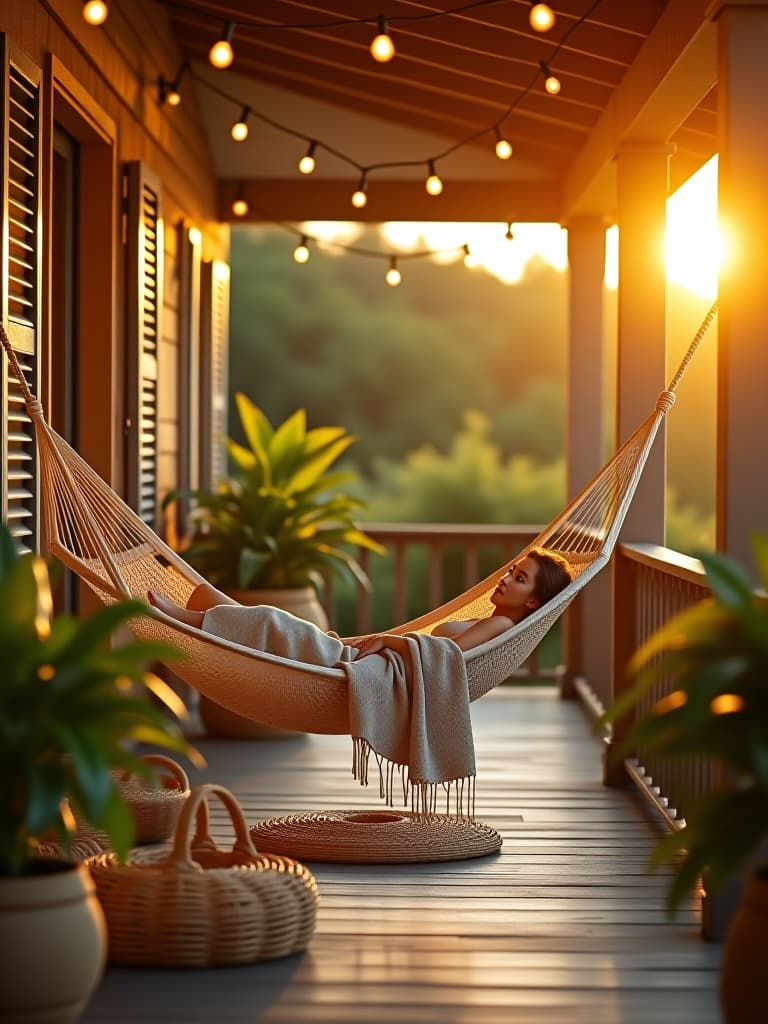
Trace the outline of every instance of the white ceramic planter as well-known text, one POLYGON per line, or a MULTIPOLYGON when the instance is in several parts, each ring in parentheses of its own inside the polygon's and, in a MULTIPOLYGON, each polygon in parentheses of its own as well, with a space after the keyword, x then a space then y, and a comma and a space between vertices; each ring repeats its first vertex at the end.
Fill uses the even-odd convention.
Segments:
POLYGON ((106 928, 103 913, 88 869, 83 864, 73 865, 41 858, 34 866, 34 872, 20 877, 0 878, 0 1021, 4 1024, 68 1024, 77 1020, 100 981, 106 961, 106 928))

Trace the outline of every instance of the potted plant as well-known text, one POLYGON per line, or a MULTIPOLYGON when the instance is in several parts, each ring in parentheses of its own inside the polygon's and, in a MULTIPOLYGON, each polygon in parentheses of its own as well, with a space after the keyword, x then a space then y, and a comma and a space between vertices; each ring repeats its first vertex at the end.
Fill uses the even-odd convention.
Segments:
MULTIPOLYGON (((280 607, 327 629, 329 623, 317 596, 325 575, 334 573, 369 588, 369 580, 351 549, 361 547, 383 555, 384 549, 356 526, 354 515, 365 503, 341 489, 356 479, 352 472, 330 472, 332 466, 356 439, 340 426, 307 429, 305 410, 299 409, 275 429, 262 411, 244 393, 236 393, 235 400, 246 446, 225 437, 232 472, 211 490, 173 491, 165 497, 164 505, 183 496, 192 499, 190 544, 181 553, 209 582, 244 604, 262 603, 280 607)), ((262 735, 265 729, 225 710, 203 697, 199 704, 208 732, 229 735, 262 735)))
MULTIPOLYGON (((610 707, 601 720, 606 723, 635 712, 635 719, 617 753, 623 756, 637 746, 672 760, 704 756, 718 761, 722 769, 720 785, 691 804, 684 827, 661 841, 653 855, 654 864, 673 863, 674 871, 666 903, 671 914, 703 875, 708 893, 715 892, 738 871, 749 868, 740 906, 730 925, 726 941, 721 990, 727 1024, 768 1020, 768 997, 762 964, 768 941, 768 861, 761 863, 762 846, 768 834, 768 602, 765 595, 755 591, 745 570, 733 560, 721 554, 701 554, 712 595, 680 613, 647 640, 634 655, 628 670, 635 678, 633 687, 610 707), (667 696, 638 712, 652 685, 661 678, 671 681, 673 689, 667 696)), ((768 589, 768 537, 755 535, 753 545, 762 587, 768 589)))
POLYGON ((144 698, 150 690, 177 710, 184 708, 172 690, 146 673, 145 662, 175 653, 166 645, 137 642, 112 649, 107 642, 116 627, 149 609, 139 601, 118 602, 82 620, 53 616, 47 565, 35 555, 18 555, 10 530, 0 522, 0 754, 0 930, 3 952, 0 962, 0 1017, 5 1020, 75 1021, 102 975, 106 951, 103 919, 86 866, 67 859, 43 858, 34 852, 52 832, 66 851, 74 818, 104 832, 118 854, 124 857, 133 843, 133 819, 120 794, 113 770, 151 775, 153 769, 130 748, 134 740, 188 754, 194 753, 160 706, 144 698))

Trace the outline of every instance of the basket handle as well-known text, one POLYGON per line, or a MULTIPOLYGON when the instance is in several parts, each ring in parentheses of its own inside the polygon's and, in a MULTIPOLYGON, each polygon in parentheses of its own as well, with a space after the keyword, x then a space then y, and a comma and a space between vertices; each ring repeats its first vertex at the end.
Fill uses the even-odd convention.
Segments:
POLYGON ((162 754, 148 754, 142 756, 142 760, 149 764, 165 769, 175 780, 179 785, 182 792, 186 792, 190 789, 188 777, 182 767, 174 759, 162 754))
POLYGON ((192 789, 183 807, 176 827, 172 851, 167 862, 177 868, 182 867, 196 871, 200 870, 191 857, 193 847, 205 846, 216 850, 216 845, 208 831, 208 819, 207 802, 210 796, 217 796, 224 805, 230 816, 235 832, 235 840, 232 851, 254 858, 259 855, 250 837, 248 827, 239 804, 233 794, 225 787, 215 784, 204 784, 192 789), (198 825, 193 840, 191 836, 191 829, 193 817, 198 825))

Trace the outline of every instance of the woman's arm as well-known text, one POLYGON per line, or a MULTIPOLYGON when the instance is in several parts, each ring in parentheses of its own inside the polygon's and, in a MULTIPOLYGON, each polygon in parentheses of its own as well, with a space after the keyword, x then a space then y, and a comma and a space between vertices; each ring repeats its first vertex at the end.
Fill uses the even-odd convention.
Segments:
MULTIPOLYGON (((452 632, 450 638, 464 652, 495 638, 513 626, 512 620, 504 616, 497 615, 478 620, 459 632, 452 632)), ((407 637, 397 634, 379 634, 359 641, 351 645, 359 649, 361 656, 377 653, 384 649, 392 649, 405 656, 408 652, 407 637)))
POLYGON ((507 616, 494 615, 489 617, 477 620, 460 631, 451 631, 451 638, 459 646, 462 651, 466 651, 485 643, 510 629, 514 623, 507 616))

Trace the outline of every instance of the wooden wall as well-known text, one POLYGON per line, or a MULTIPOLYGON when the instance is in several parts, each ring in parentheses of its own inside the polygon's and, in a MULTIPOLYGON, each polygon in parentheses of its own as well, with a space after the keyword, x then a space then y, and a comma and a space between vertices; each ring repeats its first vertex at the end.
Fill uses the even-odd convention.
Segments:
MULTIPOLYGON (((125 312, 136 296, 126 295, 126 268, 124 172, 129 165, 138 163, 159 181, 163 247, 160 325, 157 353, 158 378, 156 471, 158 500, 179 481, 181 456, 189 439, 180 435, 200 429, 193 410, 179 407, 185 396, 178 382, 178 367, 188 364, 188 353, 180 350, 190 336, 188 309, 180 305, 180 295, 189 295, 188 287, 180 287, 178 249, 181 228, 198 233, 202 263, 228 260, 229 227, 217 221, 216 177, 191 78, 185 79, 182 104, 174 108, 158 103, 158 78, 174 79, 182 62, 160 5, 137 0, 109 0, 109 17, 103 26, 91 27, 82 20, 82 0, 0 0, 0 32, 47 75, 48 127, 54 122, 54 107, 72 101, 80 110, 93 110, 96 126, 110 125, 112 151, 114 216, 105 229, 113 231, 112 270, 93 293, 81 288, 81 307, 86 317, 91 306, 106 306, 103 323, 111 322, 111 337, 104 338, 103 346, 112 350, 112 357, 102 359, 98 343, 92 345, 93 358, 82 358, 80 404, 86 394, 109 395, 103 410, 113 420, 102 431, 112 439, 100 448, 92 422, 83 441, 86 459, 90 451, 98 469, 119 492, 126 488, 127 419, 131 418, 124 386, 127 359, 131 359, 125 312)), ((39 342, 44 365, 51 366, 49 314, 51 279, 43 259, 39 342)), ((104 245, 104 224, 91 228, 87 210, 81 220, 81 247, 104 245)), ((51 200, 41 206, 42 238, 46 239, 51 200)), ((52 397, 43 372, 42 398, 52 397)), ((42 159, 43 175, 50 174, 51 161, 42 159)), ((43 182, 50 192, 52 179, 43 182)))

